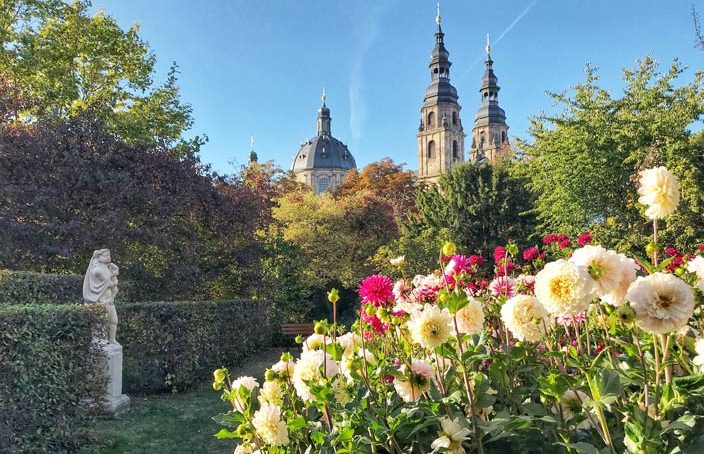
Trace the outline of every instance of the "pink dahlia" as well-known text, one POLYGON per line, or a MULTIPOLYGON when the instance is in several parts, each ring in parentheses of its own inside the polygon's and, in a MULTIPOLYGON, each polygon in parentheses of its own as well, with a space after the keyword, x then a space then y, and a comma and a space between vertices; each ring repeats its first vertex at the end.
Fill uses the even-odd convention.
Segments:
POLYGON ((668 247, 666 248, 665 249, 665 253, 670 256, 674 256, 679 254, 679 252, 676 248, 672 247, 668 247))
POLYGON ((526 261, 531 261, 539 257, 540 253, 538 248, 536 247, 529 247, 523 251, 523 259, 526 261))
POLYGON ((478 255, 471 255, 469 258, 469 262, 470 266, 481 266, 484 262, 484 258, 478 255))
POLYGON ((506 256, 506 251, 505 247, 501 246, 497 246, 494 251, 493 254, 494 260, 497 264, 503 260, 506 256))
POLYGON ((579 245, 583 246, 592 242, 592 239, 589 231, 585 231, 579 235, 577 241, 579 245))
POLYGON ((505 276, 501 276, 494 279, 489 285, 489 289, 495 297, 504 296, 510 298, 516 295, 516 284, 514 280, 505 276))
MULTIPOLYGON (((360 312, 360 316, 362 320, 370 325, 376 334, 382 334, 388 329, 389 325, 384 323, 375 315, 370 316, 366 314, 363 308, 360 312)), ((365 337, 368 339, 372 338, 374 333, 369 331, 365 331, 365 337)))
POLYGON ((382 275, 371 275, 363 280, 358 289, 358 293, 362 299, 362 303, 371 303, 377 306, 385 306, 389 301, 393 300, 393 283, 391 279, 382 275))
POLYGON ((445 275, 453 276, 453 275, 462 273, 463 272, 470 272, 470 264, 469 260, 466 256, 462 255, 454 255, 450 260, 447 265, 445 269, 445 275))
POLYGON ((700 245, 697 247, 698 251, 703 252, 704 252, 704 244, 703 244, 701 245, 700 245))
POLYGON ((551 244, 557 241, 557 235, 553 233, 546 235, 543 239, 543 243, 547 245, 551 244))
POLYGON ((585 321, 587 317, 586 316, 586 311, 583 311, 573 316, 571 315, 562 315, 557 318, 557 323, 558 323, 564 326, 569 326, 575 323, 580 323, 585 321))
POLYGON ((515 264, 507 260, 506 261, 502 260, 503 261, 498 262, 496 268, 496 274, 497 276, 501 276, 510 275, 515 269, 516 268, 515 264))

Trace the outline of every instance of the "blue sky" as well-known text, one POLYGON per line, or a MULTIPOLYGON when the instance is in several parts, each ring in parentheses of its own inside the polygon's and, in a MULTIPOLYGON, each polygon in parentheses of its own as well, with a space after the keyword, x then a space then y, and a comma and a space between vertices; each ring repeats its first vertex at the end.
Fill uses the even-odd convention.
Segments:
MULTIPOLYGON (((260 160, 273 159, 287 169, 301 141, 313 136, 322 87, 326 86, 333 119, 332 134, 347 143, 359 167, 386 156, 416 169, 416 134, 423 94, 429 80, 428 61, 434 42, 435 1, 411 0, 249 0, 93 0, 94 9, 103 9, 126 27, 138 21, 142 37, 150 44, 158 59, 156 80, 164 77, 173 60, 179 65, 182 99, 193 106, 195 122, 192 134, 207 134, 210 140, 200 157, 220 172, 229 172, 247 161, 250 135, 254 135, 260 160)), ((683 79, 690 80, 695 69, 702 68, 704 52, 694 48, 694 33, 690 13, 692 0, 603 0, 581 1, 552 0, 492 1, 443 0, 442 21, 446 45, 453 63, 451 79, 459 93, 464 126, 468 133, 479 102, 478 90, 483 68, 485 33, 493 35, 492 56, 501 88, 500 104, 506 111, 511 137, 527 138, 528 118, 553 106, 545 90, 561 91, 582 80, 587 61, 598 67, 603 86, 617 93, 622 87, 621 68, 634 66, 636 60, 650 53, 665 66, 677 57, 690 68, 683 79)))

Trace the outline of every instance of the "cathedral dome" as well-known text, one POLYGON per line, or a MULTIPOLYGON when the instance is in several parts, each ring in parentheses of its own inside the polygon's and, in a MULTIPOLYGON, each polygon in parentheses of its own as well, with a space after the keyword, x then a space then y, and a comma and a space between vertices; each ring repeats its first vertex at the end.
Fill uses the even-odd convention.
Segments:
POLYGON ((325 100, 326 96, 324 91, 323 96, 323 103, 318 112, 317 125, 317 135, 301 145, 292 162, 291 169, 294 173, 310 170, 319 169, 339 170, 348 171, 352 169, 356 169, 356 163, 354 158, 345 144, 331 135, 331 121, 330 110, 326 105, 325 100))
POLYGON ((350 170, 356 168, 355 160, 345 144, 330 135, 324 134, 314 137, 303 144, 295 156, 291 168, 293 172, 314 169, 335 169, 350 170))

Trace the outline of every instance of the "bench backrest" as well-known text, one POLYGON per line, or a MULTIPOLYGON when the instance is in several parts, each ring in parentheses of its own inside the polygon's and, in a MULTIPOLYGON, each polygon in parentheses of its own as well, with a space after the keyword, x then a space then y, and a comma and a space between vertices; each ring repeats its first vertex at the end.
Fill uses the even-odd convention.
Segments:
POLYGON ((285 336, 308 335, 312 334, 314 331, 314 324, 281 324, 281 333, 285 336))

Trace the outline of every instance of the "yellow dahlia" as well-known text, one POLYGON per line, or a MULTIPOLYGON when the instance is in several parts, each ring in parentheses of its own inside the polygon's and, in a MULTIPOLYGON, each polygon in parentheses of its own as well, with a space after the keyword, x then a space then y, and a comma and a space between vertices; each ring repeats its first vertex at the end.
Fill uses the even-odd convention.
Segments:
POLYGON ((448 312, 440 309, 437 305, 425 304, 423 310, 412 313, 407 325, 414 342, 428 349, 433 349, 441 345, 448 340, 451 332, 452 319, 448 312))
POLYGON ((551 315, 575 315, 587 309, 594 296, 594 283, 586 268, 566 260, 562 259, 549 263, 535 276, 535 294, 540 302, 551 315))

